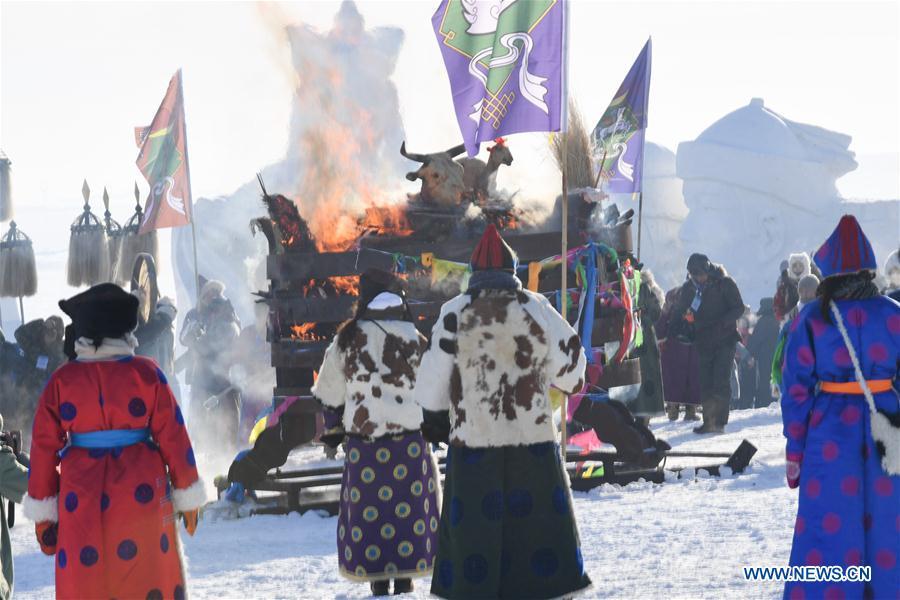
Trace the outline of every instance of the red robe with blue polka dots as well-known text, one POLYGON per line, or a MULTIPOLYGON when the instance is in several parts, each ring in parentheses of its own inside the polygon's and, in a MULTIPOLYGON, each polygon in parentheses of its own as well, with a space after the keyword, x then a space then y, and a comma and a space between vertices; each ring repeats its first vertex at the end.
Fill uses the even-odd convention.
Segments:
POLYGON ((127 357, 116 360, 67 363, 53 374, 39 402, 33 428, 28 496, 59 515, 56 561, 56 598, 178 599, 185 597, 185 583, 176 528, 175 511, 194 509, 203 497, 194 493, 200 486, 194 455, 181 412, 161 371, 152 360, 140 357, 127 357), (66 447, 68 434, 123 429, 149 429, 153 440, 110 450, 66 447))
MULTIPOLYGON (((870 413, 864 396, 821 392, 818 383, 856 381, 852 360, 837 326, 824 321, 818 299, 807 305, 789 326, 782 382, 782 409, 788 456, 800 460, 799 502, 790 561, 791 566, 871 566, 871 582, 787 582, 784 597, 793 600, 818 598, 875 599, 900 598, 900 477, 885 473, 872 436, 870 413)), ((900 305, 885 296, 866 299, 836 301, 864 375, 867 380, 893 380, 896 389, 900 362, 900 305)), ((899 415, 897 389, 874 394, 875 406, 889 415, 899 415)))

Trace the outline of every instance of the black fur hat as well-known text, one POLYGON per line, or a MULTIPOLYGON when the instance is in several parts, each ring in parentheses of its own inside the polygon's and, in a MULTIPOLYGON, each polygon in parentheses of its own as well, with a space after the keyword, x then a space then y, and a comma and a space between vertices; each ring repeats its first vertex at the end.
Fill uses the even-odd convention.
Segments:
POLYGON ((137 328, 137 319, 138 299, 117 285, 110 283, 104 283, 92 287, 86 291, 58 303, 62 311, 72 319, 73 333, 75 338, 86 337, 98 343, 104 338, 120 338, 137 328))
POLYGON ((405 282, 394 274, 380 269, 370 268, 365 271, 360 277, 359 298, 359 305, 363 307, 367 306, 376 296, 383 292, 389 292, 394 293, 402 297, 405 296, 405 282))

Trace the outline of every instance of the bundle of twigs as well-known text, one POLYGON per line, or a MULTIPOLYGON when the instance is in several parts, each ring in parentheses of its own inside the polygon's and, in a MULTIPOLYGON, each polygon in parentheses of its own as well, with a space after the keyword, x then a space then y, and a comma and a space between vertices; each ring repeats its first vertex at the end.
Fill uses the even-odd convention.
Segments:
POLYGON ((557 135, 552 138, 552 150, 559 169, 562 170, 563 160, 563 141, 565 140, 568 152, 566 162, 568 185, 570 189, 589 188, 594 186, 591 145, 589 133, 585 126, 583 117, 574 102, 569 103, 569 112, 568 129, 565 135, 557 135))

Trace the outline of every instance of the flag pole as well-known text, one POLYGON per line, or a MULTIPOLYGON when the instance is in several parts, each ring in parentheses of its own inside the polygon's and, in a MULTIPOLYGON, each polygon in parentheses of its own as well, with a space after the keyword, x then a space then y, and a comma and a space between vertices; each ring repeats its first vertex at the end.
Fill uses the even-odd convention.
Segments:
MULTIPOLYGON (((562 225, 561 240, 561 254, 562 258, 561 269, 561 314, 564 320, 567 320, 568 305, 567 278, 568 263, 567 259, 568 245, 568 193, 567 160, 568 149, 567 138, 567 128, 561 133, 562 153, 561 159, 562 175, 562 189, 561 212, 562 225)), ((562 465, 565 470, 565 465, 567 449, 567 428, 568 396, 563 393, 561 405, 561 443, 562 465)))
POLYGON ((190 222, 192 239, 193 257, 195 280, 195 287, 196 291, 195 302, 199 302, 200 296, 200 283, 198 263, 197 240, 195 222, 196 217, 193 207, 193 195, 189 163, 188 140, 186 124, 186 113, 183 90, 183 79, 182 70, 179 68, 179 91, 184 119, 184 127, 185 167, 188 185, 191 195, 190 202, 187 207, 190 212, 190 222))

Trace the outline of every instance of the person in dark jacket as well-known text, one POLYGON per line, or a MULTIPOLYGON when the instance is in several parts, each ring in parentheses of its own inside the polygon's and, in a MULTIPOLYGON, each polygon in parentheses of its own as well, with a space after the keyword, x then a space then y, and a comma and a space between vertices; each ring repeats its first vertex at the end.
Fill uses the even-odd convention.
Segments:
POLYGON ((703 424, 693 430, 696 434, 722 432, 728 419, 729 408, 731 371, 734 365, 735 345, 740 338, 736 328, 737 319, 744 313, 744 304, 736 284, 721 265, 714 265, 704 254, 692 254, 687 262, 688 279, 681 288, 673 316, 693 324, 693 335, 698 354, 701 401, 703 408, 703 424))
POLYGON ((779 336, 779 324, 775 317, 772 298, 763 298, 760 302, 757 322, 747 344, 747 348, 758 367, 757 372, 757 382, 755 408, 767 407, 773 400, 769 381, 771 373, 771 366, 779 336))

